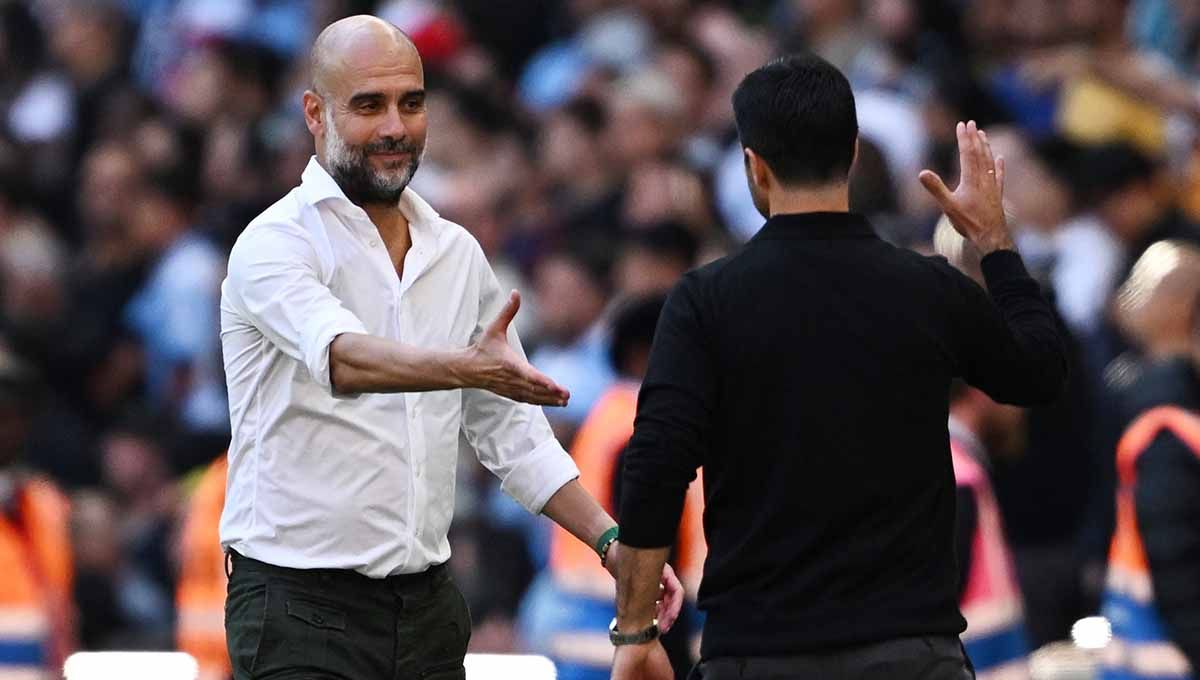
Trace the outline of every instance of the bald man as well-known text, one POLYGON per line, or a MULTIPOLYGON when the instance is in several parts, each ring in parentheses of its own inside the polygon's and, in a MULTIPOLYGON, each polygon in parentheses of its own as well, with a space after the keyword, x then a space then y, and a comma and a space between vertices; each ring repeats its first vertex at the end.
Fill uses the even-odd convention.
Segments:
POLYGON ((1200 359, 1200 249, 1187 242, 1169 240, 1155 243, 1139 258, 1117 295, 1114 312, 1119 327, 1141 352, 1143 360, 1134 383, 1124 392, 1132 420, 1116 450, 1116 467, 1119 472, 1116 530, 1112 540, 1102 613, 1113 623, 1113 640, 1102 657, 1101 679, 1193 678, 1200 667, 1200 359))
MULTIPOLYGON (((470 635, 469 612, 446 567, 459 445, 469 447, 501 481, 502 488, 531 512, 543 513, 610 559, 618 549, 614 520, 579 486, 577 468, 553 436, 540 406, 565 406, 570 394, 528 364, 510 323, 519 308, 519 294, 502 291, 477 242, 463 228, 442 218, 407 186, 419 166, 427 131, 423 69, 418 51, 399 29, 374 17, 356 16, 332 24, 319 35, 312 50, 312 87, 303 97, 304 116, 317 150, 296 188, 250 223, 233 248, 222 290, 221 325, 232 425, 227 496, 219 533, 231 565, 226 614, 227 642, 236 679, 372 680, 464 677, 463 661, 470 635)), ((664 569, 663 620, 672 621, 682 599, 677 579, 664 569)))

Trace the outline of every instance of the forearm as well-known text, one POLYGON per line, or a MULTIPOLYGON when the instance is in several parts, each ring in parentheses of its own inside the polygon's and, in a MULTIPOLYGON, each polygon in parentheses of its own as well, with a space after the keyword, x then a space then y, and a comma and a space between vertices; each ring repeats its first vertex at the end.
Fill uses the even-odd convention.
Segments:
POLYGON ((542 513, 571 534, 589 546, 593 546, 605 531, 616 525, 615 521, 583 487, 576 479, 567 483, 557 491, 543 507, 542 513))
POLYGON ((670 547, 643 549, 623 546, 616 563, 617 597, 617 628, 620 633, 633 633, 647 628, 655 618, 660 580, 670 547))
MULTIPOLYGON (((1053 401, 1062 391, 1067 378, 1067 360, 1066 349, 1053 310, 1035 281, 1028 275, 1019 256, 1015 252, 1001 251, 985 257, 982 266, 989 293, 1003 320, 1007 335, 984 361, 991 362, 991 389, 987 390, 993 398, 1006 403, 1029 405, 1053 401)), ((989 340, 983 339, 980 344, 986 346, 989 340)))
POLYGON ((379 337, 354 333, 343 333, 335 338, 329 347, 330 375, 335 391, 342 394, 409 392, 431 391, 472 387, 466 366, 466 352, 461 350, 433 350, 415 347, 379 337))
POLYGON ((1123 51, 1118 53, 1102 53, 1094 55, 1090 62, 1092 72, 1112 85, 1168 110, 1184 112, 1189 115, 1200 115, 1200 104, 1197 100, 1195 88, 1189 80, 1173 70, 1160 68, 1158 64, 1146 60, 1136 53, 1123 51))

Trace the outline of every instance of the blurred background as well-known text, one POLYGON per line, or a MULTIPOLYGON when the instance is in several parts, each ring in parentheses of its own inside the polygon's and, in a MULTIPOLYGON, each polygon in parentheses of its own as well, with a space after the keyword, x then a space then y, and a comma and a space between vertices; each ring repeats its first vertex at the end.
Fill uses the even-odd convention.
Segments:
MULTIPOLYGON (((1068 638, 1075 621, 1098 612, 1113 522, 1116 441, 1135 414, 1150 347, 1167 335, 1165 322, 1119 323, 1111 301, 1139 257, 1157 241, 1199 242, 1200 0, 0 0, 0 501, 21 540, 0 553, 0 572, 31 572, 15 602, 51 602, 56 650, 173 649, 182 644, 219 654, 220 552, 212 553, 223 487, 220 467, 229 429, 216 310, 227 251, 249 220, 296 185, 314 147, 299 110, 311 40, 328 22, 353 13, 376 13, 407 31, 423 55, 428 89, 428 152, 411 186, 447 218, 462 224, 479 239, 504 285, 520 289, 527 301, 516 321, 534 364, 573 392, 569 408, 547 410, 564 446, 597 451, 598 492, 612 503, 611 477, 633 417, 627 407, 603 411, 636 387, 662 296, 685 270, 736 250, 763 222, 750 203, 730 107, 730 93, 745 73, 788 50, 811 49, 841 68, 855 89, 862 140, 851 184, 851 209, 868 215, 884 239, 932 253, 939 212, 915 179, 924 166, 955 177, 954 121, 976 119, 1008 162, 1007 205, 1025 261, 1051 297, 1072 340, 1074 369, 1069 391, 1052 407, 984 420, 978 427, 1025 603, 1026 625, 1034 647, 1068 638), (20 509, 32 484, 50 520, 38 526, 20 509), (52 556, 30 570, 26 553, 52 556)), ((460 467, 452 565, 475 617, 472 651, 531 651, 596 660, 582 639, 553 644, 548 621, 576 615, 539 585, 571 560, 545 520, 527 515, 467 456, 460 467)), ((676 557, 693 589, 703 547, 682 534, 676 557)), ((1158 317, 1193 318, 1195 290, 1158 317)))

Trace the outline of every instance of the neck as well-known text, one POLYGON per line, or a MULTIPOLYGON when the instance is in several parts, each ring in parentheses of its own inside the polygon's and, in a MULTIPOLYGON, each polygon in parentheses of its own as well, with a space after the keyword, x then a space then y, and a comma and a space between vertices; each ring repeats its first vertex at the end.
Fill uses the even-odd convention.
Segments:
POLYGON ((384 240, 390 242, 393 237, 400 236, 407 238, 409 222, 397 205, 385 204, 363 204, 361 206, 377 229, 384 240))
POLYGON ((781 187, 771 193, 768 199, 770 216, 782 214, 817 212, 849 212, 848 182, 841 183, 800 188, 781 187))

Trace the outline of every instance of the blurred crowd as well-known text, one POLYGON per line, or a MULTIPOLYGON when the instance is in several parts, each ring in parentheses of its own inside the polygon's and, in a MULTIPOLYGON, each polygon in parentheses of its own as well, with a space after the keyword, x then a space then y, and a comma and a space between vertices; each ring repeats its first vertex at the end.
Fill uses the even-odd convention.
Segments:
MULTIPOLYGON (((412 187, 444 216, 465 226, 479 240, 504 284, 526 295, 517 325, 534 364, 573 392, 569 407, 547 412, 566 447, 602 394, 618 380, 636 377, 644 349, 613 341, 625 302, 665 293, 687 269, 734 250, 763 223, 750 201, 729 101, 741 76, 779 53, 810 48, 843 70, 855 88, 861 136, 851 187, 852 210, 868 215, 884 239, 930 253, 939 211, 915 178, 921 167, 955 175, 954 122, 974 118, 1008 162, 1006 201, 1025 261, 1052 297, 1073 342, 1073 383, 1058 403, 984 430, 996 492, 1018 568, 1034 643, 1063 639, 1076 619, 1096 612, 1113 518, 1114 452, 1140 362, 1110 314, 1113 293, 1148 246, 1165 238, 1200 242, 1200 3, 1195 0, 32 0, 0 0, 0 467, 0 501, 10 505, 9 481, 40 474, 68 497, 78 646, 89 649, 172 647, 182 518, 200 469, 222 455, 229 429, 216 310, 228 249, 249 220, 296 185, 313 149, 298 103, 308 81, 307 49, 319 28, 349 13, 374 13, 405 29, 424 56, 430 140, 412 187)), ((453 534, 454 568, 476 618, 473 650, 504 651, 530 648, 517 623, 525 590, 549 561, 550 523, 526 515, 477 464, 463 459, 453 534)))

